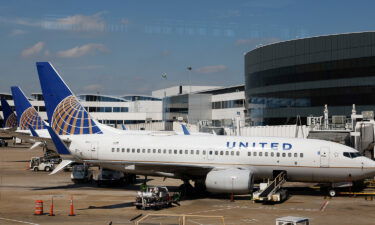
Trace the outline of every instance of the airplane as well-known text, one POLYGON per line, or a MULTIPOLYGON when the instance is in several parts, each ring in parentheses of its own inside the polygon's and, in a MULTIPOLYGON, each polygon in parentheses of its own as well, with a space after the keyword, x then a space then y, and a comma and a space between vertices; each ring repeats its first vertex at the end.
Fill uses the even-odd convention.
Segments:
POLYGON ((205 188, 208 192, 243 194, 251 192, 255 180, 272 179, 276 173, 286 172, 286 180, 292 182, 330 183, 333 188, 337 183, 361 180, 375 176, 375 161, 360 155, 358 151, 350 147, 336 143, 322 140, 289 138, 198 135, 138 135, 128 134, 106 135, 88 114, 51 64, 47 62, 37 62, 36 64, 50 124, 47 128, 56 147, 61 156, 65 158, 62 162, 51 174, 57 173, 66 166, 74 162, 83 162, 133 174, 159 176, 184 180, 184 187, 188 187, 190 180, 194 181, 197 189, 205 188))
POLYGON ((0 139, 4 140, 8 140, 13 139, 13 135, 12 135, 9 133, 17 128, 17 116, 8 103, 4 98, 1 98, 1 103, 3 114, 3 122, 2 127, 0 130, 0 139))

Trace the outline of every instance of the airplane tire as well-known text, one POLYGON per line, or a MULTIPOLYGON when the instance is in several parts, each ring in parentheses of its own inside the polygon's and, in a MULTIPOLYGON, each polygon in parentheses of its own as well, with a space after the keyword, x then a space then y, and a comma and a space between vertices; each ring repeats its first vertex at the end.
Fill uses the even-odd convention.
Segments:
POLYGON ((335 197, 336 195, 336 190, 332 189, 329 189, 328 191, 328 195, 331 197, 335 197))

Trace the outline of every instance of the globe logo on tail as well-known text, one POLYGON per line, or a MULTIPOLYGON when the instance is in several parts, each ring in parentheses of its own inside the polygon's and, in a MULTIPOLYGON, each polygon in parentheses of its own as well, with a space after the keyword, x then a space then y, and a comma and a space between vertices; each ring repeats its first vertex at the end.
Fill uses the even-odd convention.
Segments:
POLYGON ((59 103, 54 111, 52 118, 52 127, 55 132, 60 135, 81 134, 100 134, 102 133, 96 124, 74 96, 68 96, 63 100, 59 103))
POLYGON ((21 117, 20 119, 20 123, 19 125, 21 130, 25 130, 29 129, 30 126, 34 128, 35 129, 45 129, 43 121, 34 107, 29 107, 23 112, 21 117))
POLYGON ((17 118, 15 114, 16 113, 12 113, 7 119, 5 123, 5 127, 11 127, 9 128, 17 127, 17 118))

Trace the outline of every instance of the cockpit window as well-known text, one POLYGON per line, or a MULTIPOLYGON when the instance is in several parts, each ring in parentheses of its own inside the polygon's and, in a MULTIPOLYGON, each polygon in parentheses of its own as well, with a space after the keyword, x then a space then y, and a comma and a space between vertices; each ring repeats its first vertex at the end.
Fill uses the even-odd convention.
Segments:
POLYGON ((362 155, 358 152, 344 152, 343 154, 345 157, 352 158, 360 157, 362 155))

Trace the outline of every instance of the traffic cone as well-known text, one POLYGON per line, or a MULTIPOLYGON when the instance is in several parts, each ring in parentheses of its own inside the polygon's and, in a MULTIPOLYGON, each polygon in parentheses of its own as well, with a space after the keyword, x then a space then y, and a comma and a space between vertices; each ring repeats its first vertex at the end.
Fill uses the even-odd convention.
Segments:
POLYGON ((54 212, 54 208, 53 197, 51 199, 51 203, 49 216, 55 216, 54 212))
POLYGON ((75 216, 74 209, 73 200, 73 196, 71 196, 70 203, 70 211, 69 216, 75 216))

